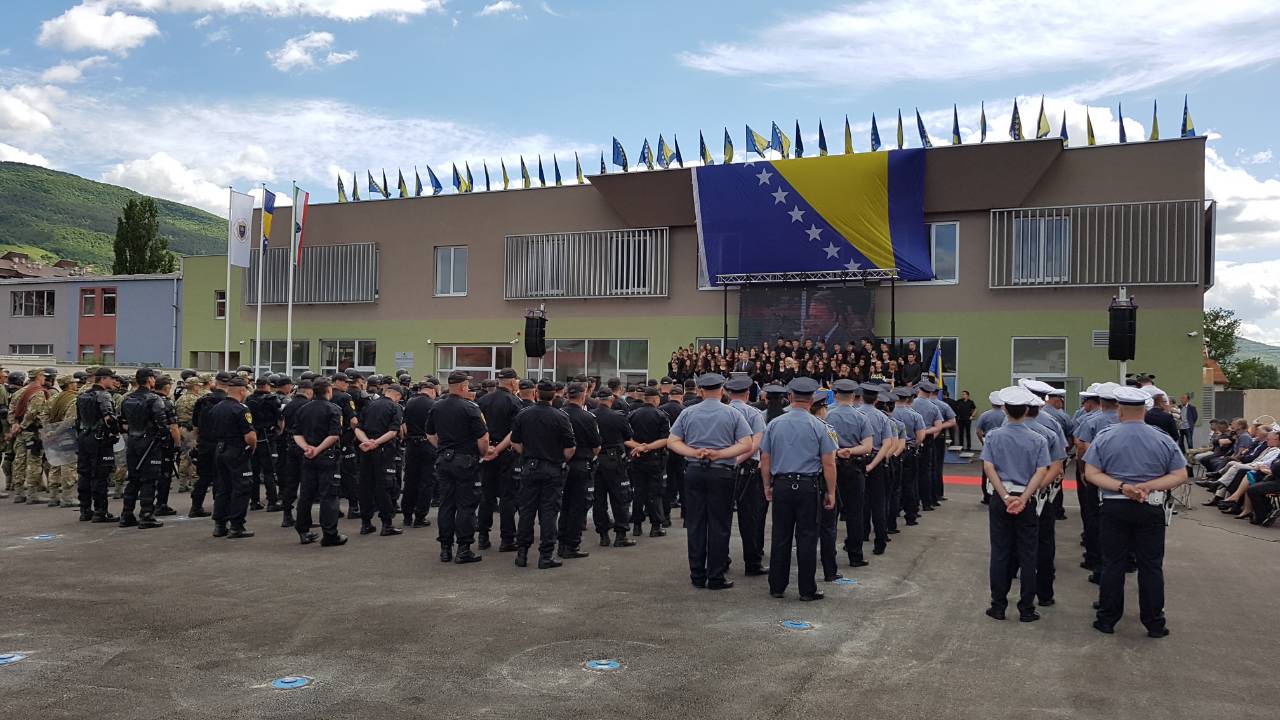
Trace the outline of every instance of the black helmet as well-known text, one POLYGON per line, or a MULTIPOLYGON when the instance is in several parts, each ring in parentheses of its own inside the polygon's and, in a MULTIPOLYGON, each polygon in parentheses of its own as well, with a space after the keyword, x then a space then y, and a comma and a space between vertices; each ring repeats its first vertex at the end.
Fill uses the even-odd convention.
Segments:
POLYGON ((316 373, 309 370, 304 372, 300 376, 300 380, 312 380, 316 377, 316 373))
POLYGON ((76 371, 72 374, 78 382, 82 383, 90 377, 86 371, 76 371))
POLYGON ((183 369, 180 373, 180 378, 184 380, 198 375, 197 371, 193 369, 187 368, 189 369, 183 369))
POLYGON ((236 368, 236 372, 239 373, 243 372, 248 373, 252 373, 254 369, 250 366, 246 365, 241 365, 236 368))
POLYGON ((10 384, 19 385, 24 385, 27 381, 27 377, 26 373, 19 371, 13 371, 8 374, 7 380, 10 384))

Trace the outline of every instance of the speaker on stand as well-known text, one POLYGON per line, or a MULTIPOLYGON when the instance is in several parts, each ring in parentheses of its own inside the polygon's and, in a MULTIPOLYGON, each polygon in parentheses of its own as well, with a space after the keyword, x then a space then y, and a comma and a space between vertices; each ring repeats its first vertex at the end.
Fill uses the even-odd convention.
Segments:
POLYGON ((547 316, 545 310, 541 308, 527 311, 525 319, 525 330, 524 343, 525 353, 528 358, 543 358, 546 353, 546 332, 547 316))

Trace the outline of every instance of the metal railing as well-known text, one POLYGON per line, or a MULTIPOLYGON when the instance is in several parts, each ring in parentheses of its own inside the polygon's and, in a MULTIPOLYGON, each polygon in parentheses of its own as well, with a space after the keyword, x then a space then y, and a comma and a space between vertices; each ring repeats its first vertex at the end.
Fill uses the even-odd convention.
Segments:
POLYGON ((1065 287, 1108 285, 1199 284, 1203 279, 1206 237, 1205 200, 1179 200, 1169 201, 999 209, 990 212, 989 284, 990 288, 1065 287))
POLYGON ((667 296, 669 290, 669 228, 633 229, 506 236, 505 275, 505 299, 631 297, 667 296))
MULTIPOLYGON (((354 243, 356 244, 303 246, 300 252, 301 260, 294 279, 294 304, 309 304, 373 303, 378 299, 379 283, 379 253, 374 243, 354 243)), ((263 281, 263 305, 287 304, 288 299, 289 248, 269 248, 266 252, 263 281)), ((252 252, 250 266, 244 274, 244 301, 246 305, 256 305, 259 252, 252 252)))

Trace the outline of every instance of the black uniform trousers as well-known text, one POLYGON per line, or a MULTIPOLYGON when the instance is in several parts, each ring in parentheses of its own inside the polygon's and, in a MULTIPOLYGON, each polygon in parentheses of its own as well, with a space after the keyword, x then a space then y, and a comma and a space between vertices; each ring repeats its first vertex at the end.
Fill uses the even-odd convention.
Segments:
POLYGON ((887 530, 897 530, 897 516, 901 513, 901 487, 903 480, 903 465, 899 457, 890 456, 885 459, 887 482, 885 496, 885 514, 887 530))
POLYGON ((991 549, 990 568, 991 606, 1002 611, 1008 607, 1008 594, 1012 586, 1013 568, 1017 568, 1020 581, 1020 592, 1017 606, 1021 614, 1028 614, 1034 611, 1036 590, 1036 568, 1038 525, 1035 499, 1030 499, 1020 514, 1012 515, 1007 512, 1005 503, 995 496, 989 506, 989 530, 991 549))
POLYGON ((632 484, 633 498, 631 513, 631 521, 638 526, 647 519, 655 527, 660 527, 666 516, 663 504, 664 492, 664 472, 666 465, 666 450, 657 450, 642 455, 638 458, 631 461, 629 469, 629 478, 632 484))
POLYGON ((815 475, 800 476, 784 475, 773 478, 773 515, 769 578, 770 592, 783 593, 789 583, 793 537, 795 542, 799 591, 801 596, 813 596, 817 591, 816 580, 817 550, 819 530, 819 514, 822 508, 821 493, 819 489, 820 477, 815 475))
POLYGON ((625 450, 619 449, 608 449, 601 452, 597 462, 593 508, 593 523, 598 534, 606 534, 611 528, 623 536, 628 531, 630 523, 630 509, 632 498, 632 489, 628 474, 625 450), (610 509, 612 509, 612 521, 610 517, 610 509))
POLYGON ((468 548, 474 541, 478 507, 481 491, 479 460, 474 454, 465 454, 452 450, 446 450, 439 453, 435 466, 440 502, 438 514, 438 540, 443 545, 457 544, 468 548))
POLYGON ((1272 493, 1280 492, 1280 481, 1274 480, 1269 480, 1251 485, 1246 492, 1251 505, 1252 520, 1261 523, 1270 515, 1273 510, 1271 503, 1267 496, 1272 493))
POLYGON ((157 487, 163 463, 161 439, 143 435, 130 435, 126 440, 126 450, 127 476, 123 494, 123 513, 132 514, 136 506, 140 504, 142 515, 149 516, 154 514, 157 487))
POLYGON ((407 525, 416 519, 425 520, 430 509, 435 481, 434 476, 434 467, 436 459, 436 450, 425 437, 410 437, 406 440, 405 457, 405 472, 403 494, 401 501, 401 508, 407 525))
POLYGON ((865 467, 861 459, 837 459, 837 503, 844 517, 846 537, 843 547, 851 560, 863 560, 862 546, 864 541, 864 509, 866 502, 866 482, 865 467))
MULTIPOLYGON (((298 500, 304 459, 303 450, 289 437, 286 445, 284 440, 280 441, 283 447, 278 448, 276 455, 276 475, 278 487, 279 501, 283 505, 285 512, 292 512, 295 504, 298 500)), ((310 497, 314 498, 318 495, 314 494, 310 497)))
POLYGON ((728 562, 734 481, 734 468, 697 461, 686 463, 682 513, 688 528, 688 551, 691 580, 697 584, 710 581, 722 581, 728 562))
POLYGON ((1049 502, 1038 518, 1036 578, 1036 597, 1042 602, 1053 600, 1056 574, 1056 526, 1057 518, 1056 503, 1060 501, 1062 494, 1059 490, 1058 500, 1049 502))
POLYGON ((254 486, 252 492, 252 501, 258 502, 260 489, 265 484, 267 504, 277 504, 279 499, 275 466, 275 459, 278 453, 278 437, 273 428, 266 428, 256 431, 259 441, 252 455, 251 461, 254 474, 254 486))
POLYGON ((745 570, 749 571, 762 569, 764 560, 765 521, 768 511, 768 502, 765 498, 758 461, 748 460, 735 468, 735 484, 734 495, 745 570))
POLYGON ((936 438, 927 438, 920 447, 917 473, 918 483, 918 494, 922 508, 930 508, 939 504, 933 479, 936 456, 936 447, 939 443, 936 438))
POLYGON ((364 524, 370 524, 375 511, 384 527, 393 525, 395 510, 393 500, 397 475, 398 443, 393 441, 367 452, 361 452, 361 458, 357 464, 359 469, 359 502, 362 512, 362 520, 364 524))
POLYGON ((1098 622, 1113 627, 1123 615, 1125 575, 1131 559, 1136 557, 1140 620, 1148 630, 1159 630, 1165 627, 1163 566, 1166 527, 1163 507, 1127 500, 1103 500, 1099 515, 1099 531, 1102 553, 1098 622))
POLYGON ((964 450, 969 450, 971 446, 971 428, 972 420, 957 418, 957 427, 956 431, 959 437, 959 443, 964 450))
POLYGON ((107 513, 108 507, 110 477, 115 467, 112 437, 95 438, 93 432, 82 432, 78 438, 77 457, 78 482, 77 491, 81 512, 107 513))
POLYGON ((1099 570, 1102 560, 1099 533, 1100 495, 1097 487, 1083 480, 1084 463, 1077 460, 1076 467, 1077 496, 1080 507, 1080 513, 1083 531, 1082 539, 1084 544, 1084 565, 1091 570, 1099 570))
POLYGON ((945 497, 944 474, 945 458, 947 447, 946 442, 939 437, 935 443, 933 473, 933 479, 934 497, 939 500, 945 497))
POLYGON ((685 476, 685 462, 683 457, 673 452, 669 454, 667 461, 667 470, 666 483, 664 489, 664 507, 665 519, 669 521, 671 517, 671 508, 682 502, 685 476))
POLYGON ((589 458, 574 458, 569 461, 562 496, 562 509, 558 523, 558 541, 567 548, 576 549, 581 545, 582 532, 588 510, 593 504, 595 480, 594 481, 595 461, 589 458))
POLYGON ((212 440, 198 440, 196 448, 196 463, 197 477, 191 491, 192 508, 202 508, 208 490, 215 484, 217 473, 217 442, 212 440))
POLYGON ((238 443, 219 442, 216 446, 216 461, 217 475, 214 482, 213 491, 214 502, 212 516, 215 523, 219 525, 228 524, 233 528, 243 528, 253 487, 253 472, 250 457, 251 452, 247 447, 238 443))
POLYGON ((342 433, 339 451, 339 471, 341 475, 342 487, 342 494, 348 501, 348 513, 350 517, 358 517, 360 506, 358 455, 354 433, 342 433))
POLYGON ((900 503, 902 511, 906 520, 912 521, 918 518, 920 505, 919 490, 919 471, 920 461, 918 449, 912 446, 906 449, 900 459, 901 468, 900 489, 900 503))
POLYGON ((339 453, 336 447, 330 448, 310 459, 304 457, 300 449, 298 453, 300 475, 298 503, 294 529, 300 534, 304 534, 312 528, 312 504, 319 498, 319 516, 320 526, 325 536, 334 537, 338 534, 339 497, 342 490, 339 453))
POLYGON ((512 450, 506 450, 490 461, 481 463, 480 472, 482 487, 482 494, 478 510, 478 532, 488 534, 492 531, 494 511, 499 513, 499 531, 501 544, 515 543, 516 533, 517 488, 514 467, 517 461, 516 453, 512 450))
POLYGON ((562 496, 566 479, 564 464, 531 458, 521 464, 521 485, 519 491, 519 524, 516 536, 516 544, 521 548, 527 549, 533 545, 533 524, 536 516, 540 529, 538 549, 543 556, 554 553, 558 536, 558 518, 562 505, 562 496))
POLYGON ((887 544, 888 530, 886 514, 887 507, 886 496, 889 473, 887 459, 866 473, 866 489, 862 523, 862 537, 864 541, 870 539, 873 530, 875 547, 884 548, 887 544))
POLYGON ((157 480, 155 502, 156 508, 167 508, 172 485, 172 481, 175 473, 175 460, 177 451, 174 447, 170 438, 165 438, 161 444, 165 447, 161 452, 162 462, 160 468, 160 474, 157 480))

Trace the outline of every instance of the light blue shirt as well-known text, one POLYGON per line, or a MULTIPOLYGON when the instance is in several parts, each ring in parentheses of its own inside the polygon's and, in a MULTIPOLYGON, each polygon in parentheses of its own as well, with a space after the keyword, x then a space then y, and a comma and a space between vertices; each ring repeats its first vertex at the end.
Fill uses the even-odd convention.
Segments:
POLYGON ((1057 421, 1058 424, 1065 436, 1072 436, 1074 432, 1075 423, 1071 417, 1067 415, 1065 411, 1050 405, 1045 405, 1041 410, 1041 415, 1047 414, 1057 421))
POLYGON ((993 464, 998 475, 1005 484, 1026 487, 1039 469, 1051 464, 1047 439, 1024 422, 1009 424, 994 430, 986 436, 982 454, 982 460, 993 464))
POLYGON ((912 401, 912 408, 921 415, 926 424, 926 428, 931 428, 943 418, 935 403, 927 398, 922 397, 918 397, 912 401))
POLYGON ((805 410, 790 409, 767 425, 761 444, 761 452, 770 456, 770 473, 775 476, 786 474, 816 474, 822 472, 822 456, 835 452, 838 446, 838 433, 820 419, 805 410))
POLYGON ((914 447, 916 444, 916 433, 926 427, 922 416, 909 406, 905 405, 899 405, 894 408, 892 415, 895 419, 904 426, 907 442, 909 447, 914 447))
MULTIPOLYGON (((678 438, 691 448, 700 449, 723 449, 732 446, 739 440, 750 437, 753 433, 742 413, 718 401, 703 401, 685 408, 679 415, 671 428, 670 435, 678 438)), ((732 460, 716 461, 716 464, 733 466, 732 460)))
MULTIPOLYGON (((1088 465, 1092 465, 1119 482, 1135 484, 1156 479, 1186 466, 1186 460, 1168 434, 1153 426, 1138 422, 1117 422, 1099 431, 1091 443, 1083 459, 1088 465)), ((1101 498, 1114 499, 1124 498, 1123 494, 1101 490, 1101 498)))
POLYGON ((863 404, 859 406, 854 406, 854 410, 862 414, 867 423, 868 429, 873 441, 873 452, 878 451, 892 435, 886 416, 876 406, 863 404))
POLYGON ((1088 415, 1086 419, 1077 426, 1075 439, 1086 444, 1092 443, 1097 434, 1104 428, 1119 422, 1118 411, 1112 410, 1106 411, 1100 410, 1088 415))
MULTIPOLYGON (((766 425, 764 412, 740 400, 733 400, 728 404, 741 413, 746 421, 753 436, 758 433, 763 433, 766 425)), ((759 448, 753 455, 753 459, 758 460, 760 456, 759 448)))
POLYGON ((828 411, 827 422, 837 431, 840 447, 854 447, 862 443, 864 439, 872 436, 872 430, 866 417, 852 406, 837 404, 828 411))
POLYGON ((1005 421, 1005 415, 1002 408, 993 408, 982 413, 977 420, 974 425, 975 432, 982 432, 984 436, 993 430, 1003 425, 1005 421))
POLYGON ((1052 418, 1042 415, 1032 418, 1028 418, 1025 424, 1032 429, 1042 434, 1045 438, 1049 445, 1049 455, 1051 463, 1067 458, 1065 437, 1052 418))

